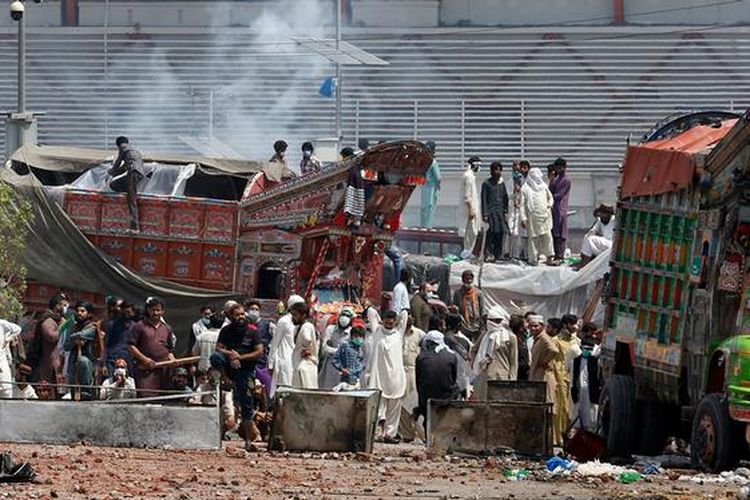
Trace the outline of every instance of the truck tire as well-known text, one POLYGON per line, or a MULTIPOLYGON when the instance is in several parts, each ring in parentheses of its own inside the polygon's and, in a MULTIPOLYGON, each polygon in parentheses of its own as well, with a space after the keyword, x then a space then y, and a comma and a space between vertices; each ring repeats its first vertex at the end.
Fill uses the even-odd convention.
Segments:
POLYGON ((694 467, 710 471, 721 471, 732 467, 738 460, 738 445, 733 446, 733 442, 737 437, 737 427, 729 417, 728 406, 725 398, 721 394, 713 393, 703 397, 696 410, 693 420, 691 440, 691 460, 694 467))
POLYGON ((611 457, 628 457, 631 453, 635 442, 636 402, 636 388, 634 380, 630 377, 622 375, 612 375, 602 394, 600 411, 602 427, 606 441, 606 456, 611 457))

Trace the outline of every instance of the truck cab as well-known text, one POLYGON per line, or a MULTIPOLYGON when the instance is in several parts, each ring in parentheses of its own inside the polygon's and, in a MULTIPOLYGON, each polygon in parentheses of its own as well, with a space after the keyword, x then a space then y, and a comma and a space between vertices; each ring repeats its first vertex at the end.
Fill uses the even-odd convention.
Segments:
POLYGON ((611 271, 607 289, 602 362, 605 386, 600 404, 601 421, 609 455, 660 452, 668 435, 690 437, 693 465, 713 471, 729 467, 747 451, 747 446, 737 446, 750 438, 747 428, 750 417, 750 210, 750 184, 746 170, 750 170, 750 115, 738 116, 720 112, 705 112, 680 116, 627 150, 618 199, 618 224, 611 256, 611 271))

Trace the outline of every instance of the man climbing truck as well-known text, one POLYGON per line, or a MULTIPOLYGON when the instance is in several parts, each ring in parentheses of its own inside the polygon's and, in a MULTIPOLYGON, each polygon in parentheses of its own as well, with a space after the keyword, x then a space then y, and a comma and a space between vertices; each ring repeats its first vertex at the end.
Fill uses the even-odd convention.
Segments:
POLYGON ((710 470, 726 469, 747 453, 750 440, 750 113, 740 116, 719 112, 687 114, 662 125, 639 145, 628 148, 623 169, 617 209, 617 229, 611 257, 611 270, 606 297, 605 332, 603 342, 603 371, 607 382, 600 402, 602 427, 609 455, 662 452, 667 436, 690 436, 693 465, 710 470))

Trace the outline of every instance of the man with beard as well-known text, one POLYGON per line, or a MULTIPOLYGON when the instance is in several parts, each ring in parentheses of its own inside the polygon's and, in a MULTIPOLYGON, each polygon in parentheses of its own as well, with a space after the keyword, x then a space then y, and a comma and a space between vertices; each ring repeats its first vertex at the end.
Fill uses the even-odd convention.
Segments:
POLYGON ((553 340, 545 331, 544 318, 540 315, 531 315, 527 317, 529 331, 533 337, 533 346, 530 354, 531 359, 529 380, 534 381, 542 381, 546 382, 546 401, 553 403, 553 415, 556 415, 559 410, 556 399, 557 388, 555 368, 555 360, 560 352, 558 346, 553 340))
POLYGON ((58 293, 49 300, 49 310, 38 320, 33 337, 27 347, 27 363, 33 370, 30 380, 34 382, 40 382, 44 381, 54 384, 63 381, 63 377, 61 360, 58 350, 58 344, 60 340, 61 328, 64 324, 69 304, 68 297, 63 293, 58 293))
POLYGON ((381 390, 381 400, 379 412, 379 420, 385 420, 384 433, 384 442, 393 444, 399 441, 397 436, 401 412, 401 401, 406 391, 406 376, 403 361, 403 351, 404 335, 407 327, 408 311, 403 309, 397 316, 395 311, 389 310, 384 313, 382 324, 377 329, 374 336, 372 354, 369 360, 370 365, 368 369, 369 376, 368 388, 381 390))
POLYGON ((567 162, 562 158, 557 158, 554 163, 554 177, 550 183, 549 187, 554 199, 554 204, 552 214, 552 221, 553 223, 552 234, 554 242, 554 250, 555 258, 558 262, 564 260, 568 235, 568 217, 569 199, 571 187, 571 181, 566 175, 567 162))
POLYGON ((245 450, 250 451, 257 451, 253 441, 258 437, 254 422, 255 405, 252 392, 255 385, 255 374, 257 360, 264 354, 264 346, 258 328, 248 328, 248 321, 244 306, 236 304, 227 312, 231 323, 223 327, 219 335, 216 346, 216 351, 211 357, 211 366, 223 373, 234 382, 234 396, 241 410, 240 434, 245 440, 245 450))
POLYGON ((462 180, 460 194, 459 210, 461 215, 459 219, 459 235, 463 237, 463 250, 461 254, 462 258, 467 259, 473 255, 473 251, 481 228, 480 200, 477 187, 476 179, 476 175, 479 170, 482 163, 481 159, 477 156, 472 156, 468 161, 462 180))
POLYGON ((75 304, 74 310, 75 314, 75 321, 73 325, 71 334, 66 338, 63 348, 69 355, 67 374, 68 383, 74 386, 82 386, 72 388, 72 400, 90 400, 93 396, 94 372, 98 358, 97 353, 97 342, 99 338, 99 330, 93 316, 94 309, 92 303, 80 301, 75 304))
POLYGON ((169 389, 171 380, 167 369, 154 369, 156 363, 175 359, 173 354, 172 329, 164 320, 163 316, 165 312, 164 301, 156 297, 148 297, 144 309, 144 319, 136 323, 132 327, 128 342, 130 352, 137 364, 134 372, 134 376, 139 393, 139 397, 150 397, 159 395, 157 391, 169 389))
MULTIPOLYGON (((299 303, 304 303, 305 299, 298 295, 291 295, 287 300, 286 307, 287 311, 278 321, 269 349, 268 360, 268 369, 273 378, 273 386, 278 387, 284 385, 288 386, 292 385, 293 377, 293 364, 292 360, 295 342, 295 327, 293 324, 291 314, 289 311, 294 304, 299 303)), ((273 390, 269 395, 273 398, 273 390)))
POLYGON ((614 236, 615 224, 614 210, 612 206, 601 204, 595 211, 596 222, 584 237, 581 248, 581 266, 585 266, 595 257, 611 248, 614 236))
POLYGON ((306 389, 318 389, 318 366, 319 338, 314 326, 309 320, 309 310, 307 304, 303 302, 291 306, 290 311, 293 324, 295 328, 294 333, 295 344, 292 356, 293 370, 292 386, 306 389))
POLYGON ((429 303, 428 290, 429 285, 426 281, 421 283, 417 292, 412 298, 410 303, 411 315, 414 325, 421 330, 426 332, 429 327, 429 322, 432 315, 432 309, 429 303))
POLYGON ((463 320, 462 331, 470 338, 475 340, 481 329, 481 324, 485 314, 485 307, 483 294, 480 289, 473 285, 474 273, 468 269, 463 271, 461 276, 462 286, 456 290, 453 296, 453 306, 457 307, 459 314, 463 320))
POLYGON ((132 365, 132 356, 128 348, 128 341, 130 330, 134 323, 135 313, 135 306, 132 302, 126 301, 121 301, 119 305, 119 311, 108 323, 105 339, 106 365, 107 371, 110 375, 115 368, 115 362, 119 359, 123 359, 129 366, 132 365))
POLYGON ((488 224, 485 255, 496 261, 503 259, 505 228, 509 202, 508 195, 502 176, 502 162, 493 162, 490 167, 490 178, 483 182, 481 190, 481 203, 483 220, 488 224))

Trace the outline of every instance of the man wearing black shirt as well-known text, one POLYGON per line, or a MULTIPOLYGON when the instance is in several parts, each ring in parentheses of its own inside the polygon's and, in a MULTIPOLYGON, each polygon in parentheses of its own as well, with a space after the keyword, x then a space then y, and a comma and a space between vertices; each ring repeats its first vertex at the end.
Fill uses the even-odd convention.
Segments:
POLYGON ((245 440, 245 448, 249 451, 255 451, 252 442, 254 433, 254 403, 252 392, 255 382, 255 371, 257 362, 264 352, 263 340, 257 327, 249 328, 244 306, 236 304, 228 312, 228 318, 232 321, 220 331, 216 346, 216 351, 210 358, 211 366, 221 371, 234 381, 234 396, 240 406, 242 420, 240 426, 240 432, 245 440))
POLYGON ((450 400, 455 398, 457 394, 457 378, 458 374, 457 357, 446 345, 443 333, 433 330, 426 335, 423 341, 423 350, 416 359, 416 377, 419 406, 419 413, 424 417, 426 424, 428 400, 432 399, 437 400, 450 400))

